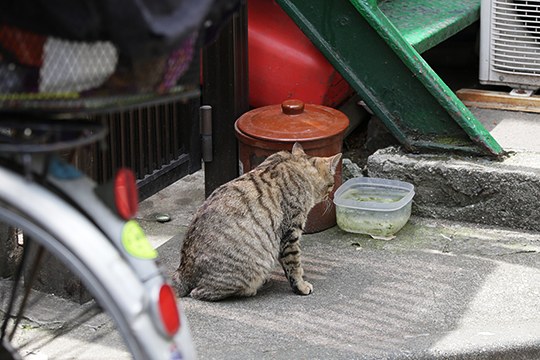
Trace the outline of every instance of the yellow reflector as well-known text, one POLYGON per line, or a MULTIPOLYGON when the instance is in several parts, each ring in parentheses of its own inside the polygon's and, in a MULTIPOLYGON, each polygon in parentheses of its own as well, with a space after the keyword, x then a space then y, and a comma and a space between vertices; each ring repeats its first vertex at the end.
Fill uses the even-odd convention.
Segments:
POLYGON ((129 220, 124 226, 122 233, 122 243, 126 251, 131 255, 138 258, 145 259, 155 259, 157 256, 157 252, 152 246, 148 240, 142 229, 139 225, 135 220, 129 220))

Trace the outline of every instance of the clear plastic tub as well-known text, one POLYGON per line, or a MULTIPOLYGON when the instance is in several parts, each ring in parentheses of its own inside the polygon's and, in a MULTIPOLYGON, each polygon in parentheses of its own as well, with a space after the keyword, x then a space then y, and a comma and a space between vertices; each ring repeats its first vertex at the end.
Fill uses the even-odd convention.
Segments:
POLYGON ((345 231, 355 233, 368 234, 375 238, 389 240, 406 224, 410 217, 411 213, 412 200, 414 195, 414 185, 401 181, 376 178, 353 178, 342 184, 334 194, 334 203, 336 207, 336 218, 338 226, 345 231))

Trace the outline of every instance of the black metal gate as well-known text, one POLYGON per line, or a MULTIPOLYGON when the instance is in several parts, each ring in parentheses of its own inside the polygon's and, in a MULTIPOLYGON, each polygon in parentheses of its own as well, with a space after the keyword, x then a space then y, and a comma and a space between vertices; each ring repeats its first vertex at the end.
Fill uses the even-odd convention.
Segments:
POLYGON ((175 100, 154 105, 137 107, 127 110, 98 115, 93 118, 106 122, 109 129, 109 135, 104 143, 93 145, 90 151, 86 150, 77 152, 75 159, 75 164, 99 183, 105 182, 113 177, 116 170, 121 167, 127 167, 133 169, 137 178, 141 200, 146 198, 188 174, 195 172, 201 168, 200 142, 198 114, 200 101, 199 97, 192 97, 191 99, 175 100))

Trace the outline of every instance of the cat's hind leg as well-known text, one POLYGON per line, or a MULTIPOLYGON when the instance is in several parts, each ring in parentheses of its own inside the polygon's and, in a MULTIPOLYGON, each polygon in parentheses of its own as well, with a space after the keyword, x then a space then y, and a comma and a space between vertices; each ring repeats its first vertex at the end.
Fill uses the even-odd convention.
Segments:
POLYGON ((174 272, 172 279, 173 286, 176 290, 176 293, 178 297, 184 297, 190 294, 191 289, 192 289, 186 281, 182 280, 181 274, 180 273, 180 269, 179 269, 174 272))
POLYGON ((199 286, 190 291, 190 296, 194 299, 206 301, 217 301, 222 300, 228 297, 235 295, 235 292, 229 292, 217 291, 214 289, 203 286, 199 286))
POLYGON ((197 287, 191 291, 190 296, 194 299, 206 301, 217 301, 222 300, 229 297, 249 297, 257 295, 257 289, 244 289, 236 291, 220 292, 214 289, 210 289, 205 287, 197 287))
POLYGON ((259 288, 261 287, 263 280, 256 279, 247 286, 243 286, 224 288, 218 288, 207 284, 198 286, 191 291, 190 296, 195 299, 207 301, 218 301, 230 297, 248 297, 255 296, 259 288))
POLYGON ((290 284, 292 289, 296 294, 303 295, 310 295, 313 291, 313 285, 303 279, 304 272, 301 263, 300 253, 301 253, 299 241, 303 230, 299 228, 295 228, 288 231, 284 238, 281 241, 281 247, 279 257, 279 261, 290 284))

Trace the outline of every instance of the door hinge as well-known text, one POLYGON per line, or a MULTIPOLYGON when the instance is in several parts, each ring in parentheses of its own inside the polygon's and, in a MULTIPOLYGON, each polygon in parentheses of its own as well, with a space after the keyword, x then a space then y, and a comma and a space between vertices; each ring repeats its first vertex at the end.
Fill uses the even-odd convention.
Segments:
POLYGON ((201 149, 202 157, 204 162, 211 162, 213 159, 212 131, 212 107, 209 105, 202 105, 199 112, 200 118, 201 149))

